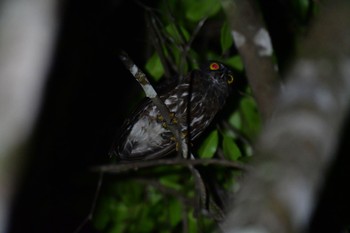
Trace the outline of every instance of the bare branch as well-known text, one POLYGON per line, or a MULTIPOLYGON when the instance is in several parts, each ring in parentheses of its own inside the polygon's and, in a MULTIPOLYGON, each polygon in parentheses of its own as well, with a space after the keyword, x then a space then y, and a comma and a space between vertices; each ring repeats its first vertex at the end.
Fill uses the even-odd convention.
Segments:
POLYGON ((126 172, 132 170, 138 170, 144 168, 154 167, 164 165, 171 166, 178 165, 182 166, 197 165, 201 165, 205 166, 212 165, 221 166, 241 170, 248 170, 249 167, 240 163, 226 160, 210 159, 198 159, 194 160, 182 159, 160 159, 156 160, 149 160, 130 163, 131 162, 123 163, 118 163, 118 164, 99 166, 92 169, 95 171, 99 171, 109 173, 121 173, 126 172))

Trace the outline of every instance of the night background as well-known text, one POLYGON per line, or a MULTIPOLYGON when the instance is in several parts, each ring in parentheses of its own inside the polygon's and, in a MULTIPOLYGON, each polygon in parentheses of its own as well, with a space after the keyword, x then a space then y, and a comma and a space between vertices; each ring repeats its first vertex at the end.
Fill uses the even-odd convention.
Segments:
MULTIPOLYGON (((142 69, 153 52, 146 26, 144 5, 157 8, 160 1, 143 1, 115 0, 97 1, 65 0, 59 8, 59 26, 52 63, 48 73, 41 108, 29 146, 29 153, 21 177, 19 188, 16 193, 10 219, 9 233, 31 232, 42 233, 73 233, 90 213, 99 179, 99 173, 91 169, 97 166, 109 164, 114 160, 107 155, 122 124, 142 94, 142 89, 117 57, 120 50, 126 51, 135 63, 142 69)), ((259 1, 266 25, 269 30, 281 75, 283 76, 295 55, 296 40, 305 35, 314 13, 315 1, 268 1, 259 1), (309 2, 309 7, 301 9, 297 2, 309 2)), ((209 45, 220 51, 220 39, 205 31, 199 34, 199 39, 194 44, 194 48, 209 45), (206 41, 201 38, 206 36, 211 38, 206 41), (218 46, 211 43, 217 39, 218 46)), ((319 213, 316 217, 330 221, 331 229, 335 229, 333 223, 338 226, 348 221, 345 214, 340 214, 340 218, 333 219, 325 214, 329 209, 327 205, 319 207, 319 213)), ((89 221, 77 232, 138 232, 130 230, 119 231, 106 228, 102 231, 97 230, 93 221, 89 221)), ((102 185, 127 179, 127 172, 115 176, 105 176, 102 185)), ((340 175, 335 178, 340 183, 344 182, 338 177, 344 177, 344 167, 334 168, 340 175)), ((171 231, 143 231, 146 232, 181 232, 180 223, 171 231)), ((334 193, 326 193, 325 202, 333 199, 334 193)), ((315 230, 325 226, 317 224, 322 221, 314 220, 315 230)), ((333 186, 332 190, 338 190, 339 186, 330 180, 333 186)), ((343 212, 332 205, 330 206, 338 214, 343 212)), ((128 196, 128 189, 120 189, 126 192, 119 195, 128 196)), ((348 162, 340 158, 340 165, 348 162)), ((344 192, 337 200, 344 200, 344 192)), ((236 49, 232 48, 229 53, 237 53, 236 49)), ((199 58, 202 62, 208 58, 199 58)), ((138 224, 130 221, 128 224, 138 224)))
POLYGON ((147 40, 144 33, 144 15, 141 7, 137 5, 132 1, 66 1, 60 8, 60 18, 61 24, 57 37, 56 47, 52 67, 49 73, 40 115, 36 125, 28 163, 23 176, 22 186, 15 201, 12 224, 10 232, 73 232, 89 212, 97 185, 98 175, 90 171, 90 167, 109 162, 108 152, 122 122, 129 107, 129 100, 140 91, 136 82, 118 59, 118 53, 121 48, 127 51, 137 63, 142 64, 145 59, 145 50, 144 45, 147 40))

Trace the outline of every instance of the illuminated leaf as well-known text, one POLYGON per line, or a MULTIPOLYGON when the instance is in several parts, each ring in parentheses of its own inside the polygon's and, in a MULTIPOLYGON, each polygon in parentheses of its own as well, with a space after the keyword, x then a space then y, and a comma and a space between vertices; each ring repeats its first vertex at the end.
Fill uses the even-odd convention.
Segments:
POLYGON ((222 52, 226 52, 233 44, 233 41, 228 24, 226 22, 222 25, 221 29, 221 33, 220 40, 221 44, 222 52))
POLYGON ((204 141, 200 148, 199 149, 199 156, 202 158, 212 158, 216 151, 218 146, 218 134, 217 130, 213 130, 209 135, 204 141))
POLYGON ((223 140, 223 146, 224 154, 230 159, 235 161, 239 159, 241 156, 241 152, 234 140, 230 137, 226 135, 224 135, 223 140))
POLYGON ((244 65, 240 56, 238 55, 234 55, 236 56, 233 56, 226 60, 225 61, 226 64, 229 65, 239 71, 243 71, 244 65))
POLYGON ((243 123, 242 129, 247 136, 252 137, 256 136, 260 129, 261 123, 260 117, 257 110, 256 104, 253 98, 251 97, 246 97, 241 100, 240 105, 240 110, 242 115, 243 123))
POLYGON ((164 70, 162 64, 158 55, 156 54, 158 53, 154 53, 148 60, 145 66, 147 72, 153 77, 155 81, 159 80, 163 75, 164 74, 164 70))
POLYGON ((206 17, 209 17, 214 15, 221 9, 221 5, 220 1, 216 0, 198 0, 196 1, 185 1, 186 6, 185 7, 186 13, 185 11, 186 17, 186 18, 192 21, 198 21, 206 17))

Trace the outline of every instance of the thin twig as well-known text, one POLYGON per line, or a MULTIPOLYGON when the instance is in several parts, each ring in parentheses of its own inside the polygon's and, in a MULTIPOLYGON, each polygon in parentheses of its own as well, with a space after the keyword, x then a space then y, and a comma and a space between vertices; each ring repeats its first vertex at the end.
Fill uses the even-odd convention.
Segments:
POLYGON ((247 137, 239 130, 235 127, 228 123, 226 119, 225 121, 222 122, 222 124, 224 128, 229 130, 234 134, 247 145, 251 147, 252 147, 252 143, 253 144, 251 140, 247 137))
POLYGON ((101 188, 103 179, 103 171, 100 171, 100 174, 96 189, 93 201, 89 212, 87 216, 76 229, 73 233, 77 233, 81 232, 82 228, 90 221, 92 220, 94 212, 95 212, 96 205, 97 203, 98 197, 100 193, 101 188))
POLYGON ((172 75, 175 70, 177 70, 176 66, 174 66, 174 60, 172 55, 168 48, 163 45, 165 45, 164 36, 161 32, 159 28, 163 26, 164 25, 158 25, 162 23, 161 22, 157 22, 158 18, 154 15, 153 11, 149 10, 150 11, 146 11, 146 18, 147 26, 149 27, 150 37, 154 47, 159 57, 161 62, 164 69, 164 74, 167 79, 173 78, 172 75), (167 52, 168 56, 166 57, 165 53, 166 54, 167 52))
MULTIPOLYGON (((207 17, 206 17, 199 21, 196 27, 192 33, 191 37, 190 37, 188 42, 183 45, 182 58, 181 56, 180 65, 180 69, 183 67, 185 67, 183 63, 185 62, 187 57, 191 58, 188 55, 188 53, 194 40, 198 34, 200 30, 203 26, 205 22, 207 19, 207 17)), ((178 30, 181 31, 181 28, 178 27, 178 30)), ((183 33, 180 34, 184 37, 183 33)), ((180 70, 183 72, 184 68, 183 70, 180 70)))
POLYGON ((166 166, 173 166, 175 165, 184 166, 193 165, 191 166, 200 165, 204 166, 209 165, 214 165, 226 167, 234 169, 243 170, 248 170, 249 168, 248 166, 240 163, 227 160, 209 159, 198 159, 194 160, 182 159, 158 159, 156 160, 148 160, 135 162, 121 163, 110 165, 104 165, 93 168, 93 171, 97 171, 109 173, 121 173, 126 172, 132 170, 138 170, 138 169, 154 167, 163 165, 166 166))
POLYGON ((134 179, 134 180, 140 183, 151 186, 158 190, 164 194, 166 195, 175 197, 178 200, 184 205, 188 206, 193 205, 193 201, 192 199, 187 197, 182 193, 172 188, 170 188, 162 184, 158 181, 153 179, 137 178, 134 179))
POLYGON ((207 193, 205 184, 203 179, 198 169, 197 169, 192 165, 188 165, 188 167, 192 174, 194 178, 194 181, 195 189, 199 195, 198 201, 195 206, 194 216, 197 217, 198 217, 203 209, 205 209, 206 203, 208 199, 208 195, 207 193))
POLYGON ((188 233, 189 231, 189 226, 187 212, 188 214, 188 208, 189 210, 188 206, 184 205, 182 207, 182 232, 184 233, 188 233))
POLYGON ((181 202, 182 210, 182 231, 183 233, 187 233, 189 231, 188 226, 188 217, 187 215, 189 207, 195 208, 194 200, 190 198, 187 197, 180 192, 174 189, 165 186, 158 181, 141 178, 137 178, 136 181, 143 184, 152 186, 153 187, 161 192, 166 195, 175 197, 175 198, 181 202))

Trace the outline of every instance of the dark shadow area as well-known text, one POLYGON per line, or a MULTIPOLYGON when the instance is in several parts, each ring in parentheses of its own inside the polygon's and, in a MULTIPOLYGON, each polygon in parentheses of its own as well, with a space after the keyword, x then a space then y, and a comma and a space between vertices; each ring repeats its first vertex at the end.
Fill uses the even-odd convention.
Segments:
MULTIPOLYGON (((136 82, 118 59, 118 52, 121 48, 128 52, 137 64, 143 65, 145 56, 144 45, 146 41, 143 9, 133 1, 92 1, 70 0, 61 5, 60 12, 60 26, 57 38, 53 62, 48 76, 41 110, 31 144, 25 169, 22 176, 22 180, 14 202, 9 232, 34 232, 38 233, 73 232, 88 214, 91 207, 99 175, 90 171, 91 167, 109 162, 108 152, 117 130, 121 125, 129 105, 139 90, 136 82)), ((81 232, 94 232, 87 227, 81 232)))
POLYGON ((350 116, 348 115, 343 128, 343 133, 342 133, 336 160, 332 163, 325 182, 321 191, 322 191, 310 225, 310 233, 328 232, 341 233, 350 232, 350 204, 349 200, 350 194, 349 181, 350 177, 349 170, 350 159, 349 155, 350 147, 349 141, 350 135, 350 116))

